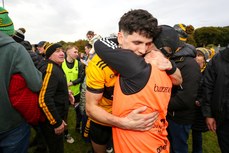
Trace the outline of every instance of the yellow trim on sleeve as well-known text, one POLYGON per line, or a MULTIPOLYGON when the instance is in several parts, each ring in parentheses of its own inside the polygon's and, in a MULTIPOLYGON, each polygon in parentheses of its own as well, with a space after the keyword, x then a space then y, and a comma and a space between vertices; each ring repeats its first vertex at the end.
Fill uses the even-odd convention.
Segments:
POLYGON ((49 63, 47 67, 45 78, 44 77, 43 83, 39 96, 39 104, 45 114, 51 125, 53 125, 57 123, 56 121, 48 109, 48 108, 44 100, 45 92, 46 94, 47 87, 51 74, 53 68, 53 64, 49 63))

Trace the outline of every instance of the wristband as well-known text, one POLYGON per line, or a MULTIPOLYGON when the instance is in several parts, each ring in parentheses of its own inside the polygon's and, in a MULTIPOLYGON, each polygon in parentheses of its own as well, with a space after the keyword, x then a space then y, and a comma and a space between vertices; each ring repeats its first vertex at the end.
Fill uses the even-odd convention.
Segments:
POLYGON ((175 62, 171 60, 172 61, 170 61, 172 65, 172 69, 168 70, 166 70, 166 72, 168 75, 172 75, 176 70, 177 68, 175 62))

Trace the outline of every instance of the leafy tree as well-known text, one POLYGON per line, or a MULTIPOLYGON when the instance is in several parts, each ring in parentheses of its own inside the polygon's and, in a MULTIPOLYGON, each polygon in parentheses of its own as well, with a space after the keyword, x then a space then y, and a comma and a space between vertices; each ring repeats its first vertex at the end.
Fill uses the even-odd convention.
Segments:
POLYGON ((226 46, 229 42, 229 26, 225 27, 204 27, 196 29, 194 33, 194 38, 197 44, 197 46, 207 46, 209 44, 213 44, 217 46, 219 43, 222 46, 226 46))
POLYGON ((79 48, 79 52, 84 53, 85 51, 84 52, 85 47, 84 49, 85 45, 89 42, 87 40, 83 40, 81 39, 77 41, 76 40, 75 45, 79 48))
POLYGON ((190 35, 189 35, 187 39, 187 43, 191 44, 196 47, 197 45, 193 35, 194 34, 190 35))
POLYGON ((221 43, 218 43, 222 46, 227 46, 229 43, 229 26, 225 27, 219 29, 221 30, 220 37, 221 43))
POLYGON ((59 43, 63 46, 64 50, 68 45, 75 45, 79 48, 79 52, 84 53, 85 51, 84 50, 84 46, 89 42, 86 40, 81 40, 80 38, 80 40, 73 42, 66 42, 62 40, 59 42, 57 43, 59 43))

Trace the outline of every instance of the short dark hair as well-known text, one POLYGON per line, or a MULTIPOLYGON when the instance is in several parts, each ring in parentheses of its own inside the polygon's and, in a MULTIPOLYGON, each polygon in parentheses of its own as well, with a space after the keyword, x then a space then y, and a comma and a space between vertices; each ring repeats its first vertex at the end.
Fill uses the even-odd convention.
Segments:
POLYGON ((94 35, 94 32, 92 31, 88 31, 86 35, 94 35))
POLYGON ((93 48, 92 47, 92 45, 88 43, 84 46, 87 47, 89 49, 93 48))
POLYGON ((157 35, 159 31, 158 27, 158 23, 157 19, 152 16, 148 11, 141 9, 137 9, 135 10, 131 10, 126 13, 120 18, 119 25, 119 31, 122 31, 128 34, 133 34, 131 33, 136 32, 148 38, 153 38, 157 35))

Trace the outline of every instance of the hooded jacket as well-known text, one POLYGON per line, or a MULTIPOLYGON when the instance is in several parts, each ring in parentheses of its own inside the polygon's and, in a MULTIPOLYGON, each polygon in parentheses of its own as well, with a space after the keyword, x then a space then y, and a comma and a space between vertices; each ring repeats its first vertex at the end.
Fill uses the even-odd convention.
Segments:
POLYGON ((20 125, 23 122, 25 122, 22 116, 13 108, 9 99, 8 90, 10 81, 12 74, 16 74, 19 73, 24 78, 29 89, 34 92, 38 92, 40 90, 42 83, 42 74, 36 69, 30 56, 23 46, 17 43, 10 37, 6 35, 0 31, 0 88, 0 98, 1 96, 0 105, 0 133, 2 133, 13 129, 20 125))
POLYGON ((170 100, 168 108, 168 113, 167 117, 170 119, 174 120, 176 123, 181 124, 191 124, 194 122, 195 118, 195 102, 199 85, 201 77, 201 74, 199 66, 195 60, 194 58, 196 57, 196 52, 195 47, 189 44, 184 44, 182 48, 177 52, 175 53, 171 59, 174 60, 181 72, 183 80, 183 83, 179 86, 173 86, 171 99, 170 100))

